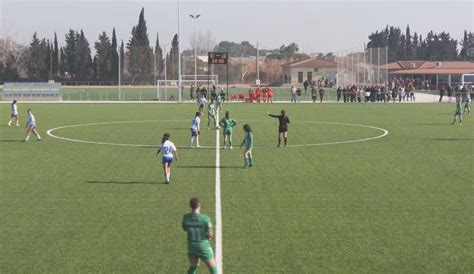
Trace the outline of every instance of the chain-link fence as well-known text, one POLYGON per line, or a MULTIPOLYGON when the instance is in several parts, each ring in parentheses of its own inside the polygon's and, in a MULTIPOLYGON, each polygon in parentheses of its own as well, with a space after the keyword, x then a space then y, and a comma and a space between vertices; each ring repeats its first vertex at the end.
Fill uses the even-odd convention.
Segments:
POLYGON ((386 85, 388 78, 388 47, 378 48, 367 48, 364 46, 360 46, 336 53, 337 73, 337 87, 343 87, 355 85, 359 86, 386 85))

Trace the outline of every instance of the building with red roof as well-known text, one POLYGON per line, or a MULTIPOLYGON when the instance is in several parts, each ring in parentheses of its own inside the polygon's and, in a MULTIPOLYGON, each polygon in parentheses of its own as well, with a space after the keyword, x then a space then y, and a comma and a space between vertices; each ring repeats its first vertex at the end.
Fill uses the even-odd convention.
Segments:
POLYGON ((307 80, 310 82, 323 78, 331 80, 335 80, 337 71, 337 66, 336 62, 321 59, 317 58, 308 58, 306 59, 300 60, 284 64, 281 66, 285 82, 293 84, 300 84, 307 80))
POLYGON ((434 84, 437 86, 445 84, 450 85, 461 84, 463 75, 468 74, 474 74, 474 62, 470 61, 398 61, 387 64, 386 67, 390 75, 396 77, 410 77, 416 79, 430 80, 434 84))

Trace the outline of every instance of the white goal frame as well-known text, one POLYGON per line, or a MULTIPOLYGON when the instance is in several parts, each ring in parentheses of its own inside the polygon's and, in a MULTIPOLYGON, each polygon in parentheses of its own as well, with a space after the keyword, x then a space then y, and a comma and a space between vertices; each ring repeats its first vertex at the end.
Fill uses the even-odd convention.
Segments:
MULTIPOLYGON (((210 85, 214 85, 219 86, 218 75, 181 75, 181 86, 182 96, 186 91, 183 89, 187 86, 191 86, 193 84, 200 84, 204 86, 210 85)), ((179 89, 179 80, 173 80, 167 79, 165 80, 157 80, 156 84, 157 88, 156 95, 156 99, 159 101, 169 101, 168 94, 169 96, 168 88, 179 89)), ((176 94, 176 99, 179 98, 179 94, 176 94)))

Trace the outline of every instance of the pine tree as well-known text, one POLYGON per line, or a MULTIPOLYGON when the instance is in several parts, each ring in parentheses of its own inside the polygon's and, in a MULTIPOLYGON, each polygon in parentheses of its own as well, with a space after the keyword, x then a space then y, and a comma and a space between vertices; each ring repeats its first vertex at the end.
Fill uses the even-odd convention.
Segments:
POLYGON ((4 67, 2 80, 7 81, 17 81, 19 80, 19 76, 16 63, 17 63, 15 56, 11 53, 7 56, 5 63, 5 67, 4 67))
POLYGON ((77 48, 76 46, 78 59, 77 68, 77 79, 82 81, 89 80, 92 76, 93 72, 92 67, 92 60, 90 47, 88 42, 84 34, 82 29, 78 35, 76 32, 77 48))
POLYGON ((46 46, 47 46, 45 39, 39 40, 36 31, 33 36, 32 42, 30 43, 28 60, 27 67, 27 74, 30 80, 37 81, 46 80, 47 76, 48 67, 47 58, 47 50, 46 46))
POLYGON ((64 70, 63 74, 65 77, 67 73, 71 78, 75 78, 77 71, 78 66, 77 43, 77 34, 74 30, 70 29, 68 33, 66 35, 65 40, 66 44, 63 51, 64 55, 64 70))
POLYGON ((96 73, 96 79, 100 80, 105 81, 111 80, 112 76, 112 46, 109 37, 104 30, 99 36, 98 40, 95 44, 96 54, 94 58, 95 62, 95 66, 94 66, 96 73))

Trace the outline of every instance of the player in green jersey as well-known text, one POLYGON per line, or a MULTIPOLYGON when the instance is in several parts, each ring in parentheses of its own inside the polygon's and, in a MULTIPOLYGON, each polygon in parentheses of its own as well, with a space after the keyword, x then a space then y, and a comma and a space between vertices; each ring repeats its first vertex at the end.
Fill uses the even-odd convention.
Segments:
POLYGON ((214 100, 215 99, 211 99, 210 105, 209 103, 208 105, 208 130, 210 127, 210 123, 212 117, 214 126, 215 127, 217 127, 216 114, 216 104, 214 100))
POLYGON ((455 124, 458 117, 459 117, 459 125, 462 125, 462 102, 461 97, 459 93, 457 93, 456 96, 456 108, 454 116, 453 125, 455 124))
POLYGON ((254 141, 253 132, 250 126, 251 125, 245 124, 243 128, 245 132, 245 137, 240 147, 242 147, 245 145, 244 155, 244 159, 245 163, 244 167, 252 167, 253 165, 253 157, 252 152, 254 141))
POLYGON ((237 123, 235 120, 231 119, 229 111, 226 111, 225 116, 226 117, 222 119, 219 124, 223 129, 224 137, 224 149, 227 149, 228 146, 231 149, 233 149, 232 144, 232 134, 233 130, 232 129, 237 123))
POLYGON ((207 215, 200 213, 201 205, 199 198, 192 198, 190 201, 190 205, 192 212, 184 215, 182 221, 182 229, 187 232, 187 249, 190 266, 187 273, 190 274, 195 274, 199 265, 199 260, 203 261, 209 269, 211 274, 218 274, 217 269, 216 262, 213 251, 211 247, 210 241, 213 236, 212 224, 210 219, 207 215))

